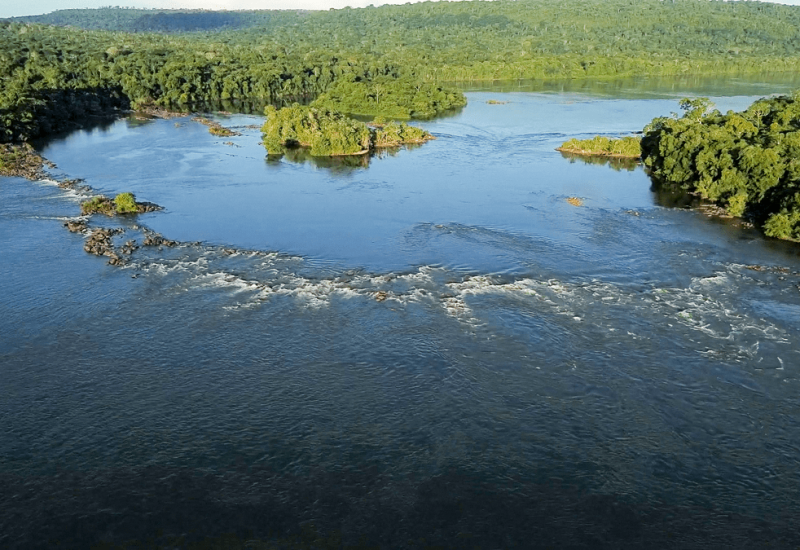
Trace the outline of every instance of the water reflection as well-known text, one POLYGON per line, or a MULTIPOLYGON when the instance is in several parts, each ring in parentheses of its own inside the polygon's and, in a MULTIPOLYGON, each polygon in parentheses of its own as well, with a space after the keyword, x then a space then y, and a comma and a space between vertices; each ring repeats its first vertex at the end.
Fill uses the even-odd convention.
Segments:
POLYGON ((383 159, 395 157, 403 150, 411 150, 421 147, 423 144, 409 144, 404 146, 381 148, 373 151, 368 154, 356 155, 326 156, 313 156, 308 148, 300 147, 286 148, 283 154, 267 154, 265 160, 268 167, 277 168, 283 159, 296 164, 309 164, 317 168, 329 170, 333 174, 344 175, 368 168, 372 159, 383 159))
POLYGON ((636 159, 619 157, 599 156, 601 155, 594 156, 580 155, 563 151, 559 153, 571 163, 582 162, 585 164, 593 165, 608 166, 616 171, 626 170, 627 171, 633 171, 642 164, 636 159))
POLYGON ((619 99, 630 99, 680 97, 695 95, 709 96, 758 95, 769 95, 777 93, 788 93, 800 88, 800 74, 790 73, 767 73, 734 75, 726 77, 695 75, 640 77, 612 79, 593 78, 587 79, 543 80, 487 81, 457 82, 451 84, 466 92, 495 92, 499 93, 520 92, 551 93, 575 93, 619 99))

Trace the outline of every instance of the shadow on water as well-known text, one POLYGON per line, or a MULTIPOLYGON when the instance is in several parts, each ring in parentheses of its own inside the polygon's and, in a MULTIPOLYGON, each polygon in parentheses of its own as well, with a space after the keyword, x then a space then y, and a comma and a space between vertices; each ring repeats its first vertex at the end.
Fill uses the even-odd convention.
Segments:
MULTIPOLYGON (((86 479, 79 472, 61 472, 47 502, 36 506, 43 513, 35 536, 26 539, 26 548, 158 549, 163 548, 287 549, 392 548, 571 548, 575 549, 636 548, 745 548, 757 545, 766 533, 781 547, 792 547, 800 541, 791 527, 736 513, 721 514, 702 505, 674 506, 663 502, 653 506, 621 495, 592 493, 541 472, 541 479, 512 479, 503 485, 485 478, 485 473, 450 467, 412 487, 387 485, 382 465, 375 462, 362 471, 312 472, 302 476, 280 475, 263 466, 223 477, 207 471, 153 467, 105 472, 98 478, 86 479), (88 512, 77 518, 66 509, 77 505, 88 512)), ((20 505, 37 490, 47 490, 42 479, 26 481, 5 479, 20 505)))
POLYGON ((752 218, 742 218, 729 216, 724 209, 712 202, 703 199, 699 196, 674 185, 665 185, 653 180, 651 187, 655 203, 663 208, 689 210, 704 214, 708 224, 725 228, 739 239, 746 239, 757 238, 761 242, 766 244, 768 248, 790 256, 796 256, 798 252, 797 244, 793 242, 767 237, 759 227, 764 223, 752 218))
MULTIPOLYGON (((64 137, 74 130, 108 126, 130 108, 130 103, 119 88, 92 87, 92 88, 61 90, 43 90, 39 92, 39 103, 32 107, 30 115, 36 122, 31 124, 12 122, 8 129, 11 133, 9 141, 27 140, 37 145, 49 143, 64 137)), ((10 115, 8 110, 0 110, 0 118, 10 115)))
POLYGON ((637 159, 617 157, 601 156, 592 156, 582 155, 561 151, 561 155, 571 163, 580 162, 593 165, 604 165, 609 167, 616 171, 626 170, 627 171, 633 171, 642 164, 637 159))

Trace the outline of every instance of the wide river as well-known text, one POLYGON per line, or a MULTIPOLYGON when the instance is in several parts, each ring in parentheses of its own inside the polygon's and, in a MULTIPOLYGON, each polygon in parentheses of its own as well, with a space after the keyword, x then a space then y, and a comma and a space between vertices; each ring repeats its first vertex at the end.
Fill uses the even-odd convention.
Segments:
POLYGON ((683 95, 708 95, 722 111, 743 109, 757 97, 800 87, 800 80, 787 77, 769 81, 670 80, 585 84, 491 86, 468 93, 469 105, 454 116, 420 123, 439 139, 359 163, 265 158, 256 115, 215 116, 243 135, 218 139, 190 117, 148 121, 124 119, 37 145, 56 166, 51 176, 81 178, 98 193, 131 192, 166 209, 126 220, 94 215, 89 227, 121 227, 117 245, 153 230, 181 243, 175 247, 141 247, 122 268, 82 251, 86 236, 63 228, 85 197, 42 180, 0 179, 0 548, 50 548, 798 548, 800 534, 800 245, 766 239, 755 230, 682 207, 687 198, 654 192, 642 167, 615 167, 565 158, 553 149, 570 137, 627 134, 674 110, 683 95))

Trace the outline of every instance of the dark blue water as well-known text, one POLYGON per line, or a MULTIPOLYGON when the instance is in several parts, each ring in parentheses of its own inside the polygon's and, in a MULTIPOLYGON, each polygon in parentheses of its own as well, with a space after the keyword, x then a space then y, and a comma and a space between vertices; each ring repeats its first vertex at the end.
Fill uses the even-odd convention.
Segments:
MULTIPOLYGON (((678 109, 670 90, 622 100, 591 93, 471 92, 467 109, 454 117, 422 123, 438 140, 370 160, 369 166, 265 158, 255 116, 220 117, 244 135, 220 140, 189 119, 143 122, 125 120, 42 144, 43 154, 58 164, 53 176, 81 177, 99 193, 132 192, 166 210, 125 220, 93 217, 89 227, 121 227, 116 244, 156 231, 183 243, 176 247, 139 248, 120 269, 82 251, 85 235, 69 233, 61 224, 78 213, 79 198, 47 182, 0 179, 0 426, 0 547, 7 548, 662 548, 794 548, 800 545, 800 400, 800 249, 794 244, 766 240, 754 230, 668 205, 671 199, 654 193, 642 168, 616 170, 564 158, 553 149, 569 137, 637 131, 653 117, 678 109)), ((725 88, 715 100, 722 110, 743 108, 755 98, 725 88)))

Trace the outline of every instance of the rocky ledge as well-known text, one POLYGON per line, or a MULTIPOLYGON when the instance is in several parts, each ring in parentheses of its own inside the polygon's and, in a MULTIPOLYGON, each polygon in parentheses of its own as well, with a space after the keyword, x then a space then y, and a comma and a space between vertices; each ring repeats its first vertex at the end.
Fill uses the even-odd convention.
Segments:
POLYGON ((111 229, 99 228, 92 231, 84 246, 84 250, 88 253, 98 256, 106 256, 110 258, 108 263, 117 266, 124 265, 125 260, 115 251, 112 238, 113 236, 125 232, 121 229, 111 229))
MULTIPOLYGON (((84 251, 93 255, 109 257, 109 265, 120 266, 125 265, 127 261, 126 257, 141 247, 135 240, 129 240, 121 246, 114 247, 113 237, 125 233, 123 228, 102 228, 90 229, 85 219, 72 219, 63 224, 70 232, 88 235, 84 247, 84 251)), ((142 246, 155 247, 165 246, 170 247, 178 246, 178 242, 165 238, 159 234, 147 231, 142 246)))
POLYGON ((179 244, 177 241, 170 240, 165 238, 161 235, 156 233, 151 233, 146 236, 143 242, 143 246, 162 246, 173 247, 179 244))
POLYGON ((21 144, 4 144, 0 145, 0 176, 15 177, 22 177, 31 180, 38 180, 44 177, 43 167, 52 164, 44 159, 34 150, 32 146, 26 143, 21 144))
POLYGON ((241 134, 230 129, 225 127, 218 123, 209 119, 202 117, 194 117, 192 120, 200 123, 207 126, 211 134, 216 136, 223 137, 239 136, 241 134))

